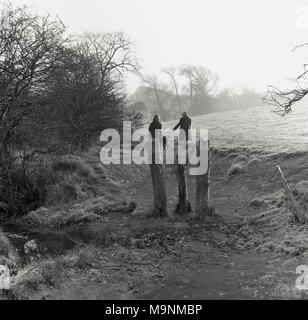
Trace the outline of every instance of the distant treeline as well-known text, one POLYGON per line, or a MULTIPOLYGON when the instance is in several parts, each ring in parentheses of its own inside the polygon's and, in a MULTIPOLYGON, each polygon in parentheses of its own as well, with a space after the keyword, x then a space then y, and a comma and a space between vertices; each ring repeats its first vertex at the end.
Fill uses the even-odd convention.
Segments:
POLYGON ((195 116, 209 113, 254 107, 259 106, 263 104, 263 95, 252 90, 246 87, 242 87, 237 90, 231 89, 225 89, 217 93, 218 76, 203 67, 186 66, 181 68, 172 68, 164 69, 162 72, 168 80, 164 82, 160 81, 154 76, 143 77, 144 85, 141 85, 129 99, 130 109, 143 113, 147 118, 157 113, 161 116, 162 120, 171 120, 177 118, 184 111, 188 111, 190 115, 195 116))

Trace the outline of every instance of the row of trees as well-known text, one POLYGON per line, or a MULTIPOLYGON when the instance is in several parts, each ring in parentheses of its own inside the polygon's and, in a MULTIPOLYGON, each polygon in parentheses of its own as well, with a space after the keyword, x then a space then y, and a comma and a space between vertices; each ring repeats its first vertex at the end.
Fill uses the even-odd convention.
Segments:
POLYGON ((63 22, 48 16, 38 16, 33 14, 25 7, 14 7, 9 3, 3 7, 0 16, 0 203, 14 213, 26 211, 34 197, 33 190, 27 178, 27 163, 32 162, 37 154, 43 152, 59 152, 74 148, 85 148, 92 139, 97 140, 102 129, 109 127, 120 128, 123 120, 132 119, 137 125, 141 117, 125 107, 125 93, 123 83, 123 74, 138 70, 138 65, 132 51, 132 44, 122 33, 88 34, 81 36, 69 36, 63 22))
POLYGON ((255 106, 260 106, 262 103, 262 96, 250 89, 243 87, 236 91, 230 89, 226 89, 217 93, 217 87, 219 79, 217 75, 204 67, 187 66, 176 68, 167 68, 163 69, 159 79, 165 79, 165 81, 159 81, 157 76, 141 76, 144 86, 139 87, 136 92, 132 97, 132 108, 141 112, 159 113, 163 120, 168 120, 176 118, 184 111, 187 111, 194 116, 219 111, 224 111, 245 108, 255 106))
POLYGON ((169 91, 174 95, 174 104, 177 108, 179 113, 182 113, 184 106, 187 102, 181 100, 184 95, 189 104, 192 115, 201 114, 204 108, 204 104, 209 98, 211 94, 215 91, 218 80, 218 76, 203 67, 186 66, 177 69, 175 68, 166 68, 162 70, 169 80, 167 84, 160 84, 155 76, 142 77, 143 81, 153 89, 157 103, 160 112, 162 112, 162 102, 159 98, 159 89, 169 91))

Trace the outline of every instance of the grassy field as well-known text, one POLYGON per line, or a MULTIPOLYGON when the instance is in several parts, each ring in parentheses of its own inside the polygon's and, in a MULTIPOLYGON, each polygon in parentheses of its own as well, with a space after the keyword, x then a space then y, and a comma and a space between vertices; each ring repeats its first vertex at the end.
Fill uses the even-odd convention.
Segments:
MULTIPOLYGON (((205 128, 209 130, 209 136, 213 146, 218 148, 225 147, 229 148, 246 147, 253 149, 263 150, 270 153, 283 152, 290 152, 307 150, 308 136, 308 107, 302 105, 294 108, 292 113, 284 117, 279 116, 268 107, 251 108, 241 111, 233 111, 206 115, 193 118, 193 127, 198 128, 205 128)), ((166 123, 167 128, 175 126, 175 121, 166 123)))

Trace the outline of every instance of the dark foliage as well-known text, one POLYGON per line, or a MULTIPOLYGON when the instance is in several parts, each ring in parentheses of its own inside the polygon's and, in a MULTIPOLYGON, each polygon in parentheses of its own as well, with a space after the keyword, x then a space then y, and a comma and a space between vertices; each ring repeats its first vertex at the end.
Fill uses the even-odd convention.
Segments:
POLYGON ((135 126, 141 122, 140 114, 126 108, 126 98, 123 82, 123 73, 135 71, 138 66, 131 50, 132 45, 122 33, 89 34, 76 38, 65 36, 66 29, 61 20, 33 15, 26 7, 16 8, 9 4, 4 6, 0 14, 0 180, 0 203, 4 204, 0 209, 9 213, 23 213, 41 204, 44 196, 42 183, 43 179, 34 180, 34 168, 40 154, 65 153, 87 148, 94 142, 98 142, 101 130, 108 128, 121 128, 123 120, 132 120, 135 126))

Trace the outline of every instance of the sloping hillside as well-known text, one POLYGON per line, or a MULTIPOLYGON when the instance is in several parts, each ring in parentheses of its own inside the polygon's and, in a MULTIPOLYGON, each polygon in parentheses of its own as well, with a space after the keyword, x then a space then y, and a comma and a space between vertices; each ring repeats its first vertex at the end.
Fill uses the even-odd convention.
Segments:
MULTIPOLYGON (((305 151, 307 150, 308 130, 308 107, 304 105, 295 107, 292 113, 284 117, 279 116, 267 107, 250 108, 243 111, 231 111, 227 112, 210 114, 193 118, 193 127, 198 128, 204 128, 208 129, 211 142, 214 147, 236 148, 240 147, 264 151, 268 153, 305 151)), ((175 121, 166 123, 166 127, 174 127, 175 121)))

